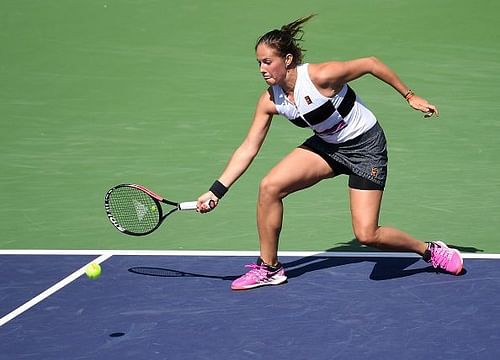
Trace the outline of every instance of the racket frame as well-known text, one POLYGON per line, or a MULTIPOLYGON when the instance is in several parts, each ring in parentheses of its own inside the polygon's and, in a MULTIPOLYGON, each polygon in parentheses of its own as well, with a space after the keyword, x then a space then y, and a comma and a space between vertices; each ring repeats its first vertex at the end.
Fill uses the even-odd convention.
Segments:
POLYGON ((177 211, 192 210, 196 210, 197 206, 197 202, 195 201, 178 203, 164 198, 151 190, 141 185, 135 184, 120 184, 113 187, 106 192, 104 204, 105 209, 108 219, 117 230, 125 234, 135 236, 144 236, 149 234, 156 230, 168 216, 177 211), (156 225, 150 231, 139 233, 125 229, 114 217, 111 210, 110 201, 111 195, 117 188, 128 187, 136 189, 143 192, 153 200, 157 208, 159 219, 156 225), (174 207, 164 214, 163 208, 160 203, 163 203, 174 207))

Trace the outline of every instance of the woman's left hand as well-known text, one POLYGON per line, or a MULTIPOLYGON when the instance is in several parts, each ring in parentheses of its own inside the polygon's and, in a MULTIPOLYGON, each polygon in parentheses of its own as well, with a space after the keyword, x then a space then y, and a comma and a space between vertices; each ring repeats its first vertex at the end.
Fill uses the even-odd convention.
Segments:
POLYGON ((426 100, 416 95, 413 95, 407 100, 409 104, 413 109, 418 110, 424 113, 426 118, 436 115, 436 117, 439 117, 439 112, 436 106, 431 104, 426 100))

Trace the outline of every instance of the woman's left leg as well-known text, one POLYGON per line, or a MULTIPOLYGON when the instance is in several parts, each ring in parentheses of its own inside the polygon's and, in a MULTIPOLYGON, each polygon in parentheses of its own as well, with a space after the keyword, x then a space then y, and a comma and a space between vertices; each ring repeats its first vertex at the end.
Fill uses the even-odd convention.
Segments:
POLYGON ((356 238, 359 242, 365 245, 385 250, 414 252, 423 255, 427 248, 427 244, 425 242, 418 240, 406 233, 397 229, 389 227, 379 226, 379 214, 383 191, 377 190, 361 190, 350 188, 349 192, 353 231, 356 238))

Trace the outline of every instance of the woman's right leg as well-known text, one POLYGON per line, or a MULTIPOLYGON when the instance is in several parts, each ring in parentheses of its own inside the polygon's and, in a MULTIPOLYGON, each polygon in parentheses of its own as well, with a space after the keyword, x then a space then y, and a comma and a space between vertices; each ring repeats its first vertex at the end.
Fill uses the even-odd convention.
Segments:
POLYGON ((283 218, 283 204, 282 199, 291 193, 311 186, 323 179, 334 176, 332 169, 322 157, 311 151, 303 148, 297 148, 288 155, 269 172, 260 183, 257 211, 257 222, 260 244, 260 258, 256 264, 246 266, 252 269, 234 281, 230 287, 234 290, 244 290, 266 285, 275 285, 283 283, 287 279, 283 268, 278 261, 278 244, 283 218))
POLYGON ((260 183, 257 211, 257 222, 260 244, 261 259, 267 264, 274 265, 278 263, 278 255, 277 257, 279 237, 282 225, 283 215, 283 204, 282 199, 294 192, 311 186, 326 178, 330 178, 334 175, 331 167, 322 157, 311 151, 303 148, 296 148, 288 155, 269 172, 260 183))

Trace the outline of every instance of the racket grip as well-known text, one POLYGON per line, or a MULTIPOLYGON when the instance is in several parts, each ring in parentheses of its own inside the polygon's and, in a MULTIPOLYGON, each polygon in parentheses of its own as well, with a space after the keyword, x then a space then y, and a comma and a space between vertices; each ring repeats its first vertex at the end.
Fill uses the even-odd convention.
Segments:
POLYGON ((196 201, 193 201, 189 202, 182 202, 178 204, 178 209, 182 211, 183 210, 196 210, 197 206, 197 202, 196 201))
MULTIPOLYGON (((197 208, 197 203, 196 201, 193 201, 189 202, 182 202, 178 204, 178 209, 182 211, 183 210, 196 210, 197 208)), ((214 206, 213 200, 209 200, 206 202, 205 203, 208 207, 213 208, 214 206)))

